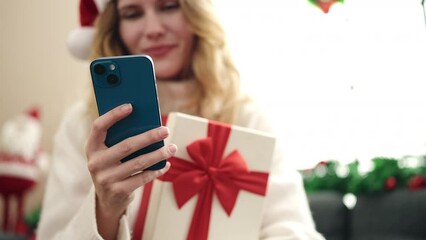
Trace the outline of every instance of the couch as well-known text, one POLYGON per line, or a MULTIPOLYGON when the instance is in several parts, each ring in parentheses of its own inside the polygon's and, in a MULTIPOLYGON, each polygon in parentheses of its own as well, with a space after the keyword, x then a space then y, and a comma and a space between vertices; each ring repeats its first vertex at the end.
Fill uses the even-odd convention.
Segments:
POLYGON ((321 191, 308 194, 309 202, 313 217, 316 224, 317 230, 323 234, 327 240, 417 240, 426 239, 426 190, 421 190, 413 191, 406 189, 400 189, 389 192, 373 194, 365 194, 357 197, 355 206, 351 209, 346 206, 343 201, 343 194, 331 191, 321 191))

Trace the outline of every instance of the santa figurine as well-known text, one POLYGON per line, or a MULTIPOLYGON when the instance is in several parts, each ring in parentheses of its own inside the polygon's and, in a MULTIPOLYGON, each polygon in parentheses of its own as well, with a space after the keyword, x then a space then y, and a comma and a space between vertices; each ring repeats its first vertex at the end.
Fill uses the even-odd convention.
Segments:
POLYGON ((5 122, 0 131, 0 194, 4 201, 3 208, 3 216, 2 231, 5 232, 20 234, 26 234, 27 230, 24 221, 24 198, 26 193, 35 186, 41 172, 42 166, 46 160, 45 155, 41 150, 40 146, 41 134, 41 125, 39 119, 39 112, 37 108, 32 108, 27 113, 19 115, 5 122), (16 206, 16 209, 12 211, 11 206, 16 206), (12 204, 12 200, 16 200, 16 204, 12 204), (10 216, 12 212, 15 216, 10 216))

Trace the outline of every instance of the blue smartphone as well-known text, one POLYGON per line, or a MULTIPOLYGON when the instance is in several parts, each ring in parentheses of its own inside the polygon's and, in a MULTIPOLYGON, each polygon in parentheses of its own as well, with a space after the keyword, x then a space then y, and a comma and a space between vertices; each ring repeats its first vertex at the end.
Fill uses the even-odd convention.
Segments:
MULTIPOLYGON (((91 76, 99 115, 102 115, 121 104, 132 103, 133 110, 130 115, 116 123, 108 129, 105 144, 109 147, 114 145, 129 137, 136 135, 161 126, 161 116, 159 107, 154 67, 152 59, 146 55, 130 55, 126 56, 121 56, 98 58, 91 62, 90 67, 91 76)), ((122 159, 121 162, 125 162, 138 156, 158 149, 164 146, 164 142, 160 141, 139 150, 122 159)), ((164 160, 144 170, 155 170, 163 168, 166 164, 166 160, 164 160)))

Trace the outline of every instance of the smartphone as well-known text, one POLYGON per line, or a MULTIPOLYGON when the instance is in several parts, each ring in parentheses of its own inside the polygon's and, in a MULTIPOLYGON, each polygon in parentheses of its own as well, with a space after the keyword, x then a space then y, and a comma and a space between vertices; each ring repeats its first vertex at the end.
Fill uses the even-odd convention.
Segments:
MULTIPOLYGON (((126 56, 121 56, 98 58, 91 62, 90 66, 90 70, 99 116, 122 104, 132 103, 133 110, 130 115, 116 123, 108 129, 105 144, 109 147, 114 145, 129 137, 136 135, 161 126, 161 117, 158 99, 154 66, 152 59, 146 55, 130 55, 126 56)), ((164 146, 164 142, 160 141, 139 150, 122 159, 121 162, 125 162, 138 156, 158 149, 164 146)), ((166 163, 166 159, 151 166, 144 170, 155 170, 163 168, 166 163)))

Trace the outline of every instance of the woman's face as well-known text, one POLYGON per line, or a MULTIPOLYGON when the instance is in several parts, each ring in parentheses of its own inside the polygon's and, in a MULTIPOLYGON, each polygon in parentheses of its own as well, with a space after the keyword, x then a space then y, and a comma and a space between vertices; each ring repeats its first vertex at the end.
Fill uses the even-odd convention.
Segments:
POLYGON ((194 41, 194 35, 184 17, 179 4, 179 0, 118 0, 119 29, 120 35, 130 54, 147 54, 154 60, 156 76, 160 79, 167 79, 176 78, 189 63, 190 58, 194 41))

